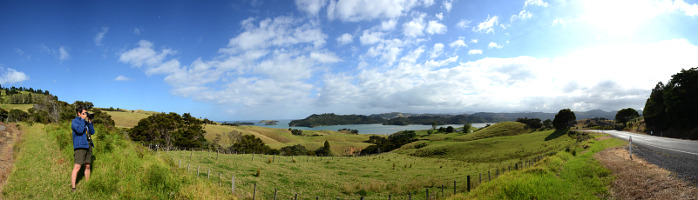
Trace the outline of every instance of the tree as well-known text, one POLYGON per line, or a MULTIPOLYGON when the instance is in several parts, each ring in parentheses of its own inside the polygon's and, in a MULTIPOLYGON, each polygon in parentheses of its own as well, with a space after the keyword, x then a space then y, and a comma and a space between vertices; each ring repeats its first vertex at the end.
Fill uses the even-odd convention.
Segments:
POLYGON ((332 154, 330 149, 330 145, 328 141, 326 140, 324 143, 323 147, 321 147, 315 151, 315 154, 319 156, 331 156, 332 154))
POLYGON ((631 108, 626 108, 617 112, 615 119, 616 122, 619 123, 623 124, 623 127, 625 127, 627 122, 631 121, 631 120, 639 117, 639 114, 635 109, 631 108))
POLYGON ((448 126, 445 130, 446 133, 453 133, 455 131, 454 127, 450 126, 448 126))
POLYGON ((576 117, 574 113, 569 109, 562 109, 556 114, 554 119, 553 121, 553 125, 555 129, 560 130, 569 129, 569 128, 576 119, 576 117))
POLYGON ((466 124, 465 122, 463 129, 463 133, 469 133, 472 126, 473 125, 469 122, 467 122, 466 124))
POLYGON ((436 130, 437 122, 433 122, 431 123, 432 129, 432 130, 436 130))
POLYGON ((273 151, 272 150, 269 146, 265 145, 263 141, 253 135, 243 135, 240 140, 229 147, 229 150, 238 152, 253 153, 264 153, 262 154, 270 153, 273 151))
POLYGON ((546 129, 551 129, 553 128, 552 121, 553 120, 547 119, 543 121, 543 127, 546 129))
POLYGON ((536 118, 528 118, 524 117, 526 118, 519 118, 515 121, 526 124, 525 128, 530 129, 536 130, 542 127, 541 120, 542 119, 536 118))
POLYGON ((302 155, 309 155, 310 153, 310 151, 305 148, 305 146, 298 144, 297 145, 282 147, 280 150, 281 154, 284 155, 293 155, 297 156, 302 155))

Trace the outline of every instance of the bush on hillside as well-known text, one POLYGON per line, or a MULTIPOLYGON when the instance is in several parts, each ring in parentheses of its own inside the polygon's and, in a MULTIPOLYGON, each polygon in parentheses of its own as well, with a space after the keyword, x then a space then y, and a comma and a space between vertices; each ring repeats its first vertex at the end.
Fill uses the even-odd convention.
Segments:
POLYGON ((202 121, 193 117, 188 113, 186 113, 181 116, 176 113, 171 113, 167 114, 162 113, 158 114, 152 115, 140 120, 136 126, 129 130, 129 135, 133 141, 138 141, 149 144, 157 144, 163 147, 196 148, 201 148, 206 147, 208 143, 205 138, 205 130, 203 130, 202 121))
POLYGON ((416 141, 415 136, 416 138, 416 133, 412 130, 402 131, 392 134, 386 139, 377 139, 380 137, 373 137, 368 140, 376 143, 367 147, 361 151, 361 154, 376 154, 390 151, 399 148, 403 145, 416 141))

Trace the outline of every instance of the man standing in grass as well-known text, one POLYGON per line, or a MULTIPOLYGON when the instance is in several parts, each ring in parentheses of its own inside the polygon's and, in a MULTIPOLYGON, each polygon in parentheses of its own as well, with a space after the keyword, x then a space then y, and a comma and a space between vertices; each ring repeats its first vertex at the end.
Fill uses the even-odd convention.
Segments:
POLYGON ((92 136, 95 132, 93 127, 92 120, 87 117, 87 110, 82 106, 76 109, 78 115, 72 122, 72 136, 74 151, 74 167, 71 174, 71 188, 74 193, 76 189, 76 182, 77 176, 79 171, 83 165, 85 166, 84 175, 86 181, 89 180, 90 174, 90 166, 92 154, 92 150, 88 141, 88 133, 92 136))

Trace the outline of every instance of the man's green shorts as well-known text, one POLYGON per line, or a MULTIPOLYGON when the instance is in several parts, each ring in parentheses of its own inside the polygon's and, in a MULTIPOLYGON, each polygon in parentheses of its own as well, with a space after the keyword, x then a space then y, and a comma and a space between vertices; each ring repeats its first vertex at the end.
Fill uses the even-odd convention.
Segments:
POLYGON ((78 148, 80 149, 74 149, 74 156, 75 164, 80 164, 80 165, 84 164, 88 163, 87 164, 91 163, 91 159, 92 155, 91 149, 78 148))

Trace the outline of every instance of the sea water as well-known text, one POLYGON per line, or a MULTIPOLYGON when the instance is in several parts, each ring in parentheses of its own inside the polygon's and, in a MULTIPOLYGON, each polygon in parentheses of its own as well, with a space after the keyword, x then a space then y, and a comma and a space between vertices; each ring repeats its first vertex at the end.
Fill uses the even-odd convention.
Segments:
MULTIPOLYGON (((423 130, 432 129, 432 125, 393 125, 371 124, 359 124, 337 125, 309 127, 291 127, 288 125, 291 120, 275 120, 279 122, 275 125, 266 125, 263 123, 259 123, 259 120, 255 121, 240 121, 243 122, 251 122, 255 123, 255 126, 283 129, 290 129, 288 128, 303 130, 329 130, 336 131, 340 129, 349 129, 358 130, 358 134, 376 134, 387 135, 401 131, 406 130, 423 130)), ((440 126, 445 128, 451 126, 455 128, 462 128, 465 124, 447 124, 445 125, 437 125, 437 130, 440 126)), ((488 124, 495 124, 493 123, 472 123, 471 126, 477 128, 485 127, 488 124)))

